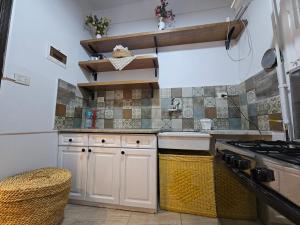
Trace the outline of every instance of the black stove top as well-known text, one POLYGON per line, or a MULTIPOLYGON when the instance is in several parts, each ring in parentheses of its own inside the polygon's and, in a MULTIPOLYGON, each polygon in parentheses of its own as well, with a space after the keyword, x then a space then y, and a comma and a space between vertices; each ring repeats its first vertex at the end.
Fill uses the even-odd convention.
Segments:
POLYGON ((259 154, 266 155, 273 158, 293 164, 298 165, 300 166, 300 143, 296 142, 274 141, 230 141, 232 142, 227 142, 228 144, 241 148, 246 149, 259 154))

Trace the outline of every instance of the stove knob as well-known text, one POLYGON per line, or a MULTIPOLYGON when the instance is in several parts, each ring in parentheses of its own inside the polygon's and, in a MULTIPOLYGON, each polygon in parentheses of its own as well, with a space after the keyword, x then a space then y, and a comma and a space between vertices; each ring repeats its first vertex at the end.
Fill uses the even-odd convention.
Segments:
POLYGON ((239 156, 234 156, 233 158, 232 156, 231 165, 233 168, 238 168, 239 166, 239 161, 243 159, 239 156))
POLYGON ((255 181, 262 182, 268 182, 275 181, 274 172, 275 171, 266 168, 258 167, 259 168, 252 169, 251 172, 251 176, 255 181))
POLYGON ((225 156, 225 160, 228 165, 232 165, 233 161, 236 156, 232 154, 228 154, 225 156))
POLYGON ((237 164, 238 164, 237 167, 238 169, 243 170, 247 170, 251 168, 251 161, 246 159, 242 159, 240 160, 239 160, 237 164))

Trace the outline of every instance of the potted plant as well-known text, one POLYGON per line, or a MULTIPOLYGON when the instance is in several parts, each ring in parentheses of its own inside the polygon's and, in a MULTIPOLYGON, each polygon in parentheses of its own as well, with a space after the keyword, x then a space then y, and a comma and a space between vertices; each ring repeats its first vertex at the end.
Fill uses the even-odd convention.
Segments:
POLYGON ((173 10, 167 10, 167 8, 168 4, 169 4, 167 0, 161 0, 161 4, 156 7, 155 10, 155 16, 160 19, 159 20, 158 26, 159 30, 164 30, 166 27, 166 23, 169 24, 170 24, 175 21, 175 16, 172 11, 173 10))
POLYGON ((97 15, 91 16, 93 15, 90 15, 86 17, 85 24, 91 28, 95 33, 97 38, 100 38, 107 33, 110 24, 111 20, 105 17, 98 18, 97 15))

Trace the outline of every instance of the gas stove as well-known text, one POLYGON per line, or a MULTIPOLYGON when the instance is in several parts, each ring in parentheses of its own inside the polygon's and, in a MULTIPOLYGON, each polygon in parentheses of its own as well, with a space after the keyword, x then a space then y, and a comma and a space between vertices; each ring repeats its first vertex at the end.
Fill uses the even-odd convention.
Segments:
POLYGON ((230 141, 232 142, 227 142, 228 144, 233 146, 251 151, 255 153, 263 155, 292 164, 299 166, 300 166, 300 143, 298 142, 273 141, 230 141))
POLYGON ((226 142, 218 141, 216 145, 217 158, 219 163, 224 163, 237 177, 246 187, 254 192, 261 203, 273 207, 268 209, 269 212, 267 224, 271 224, 280 221, 280 224, 290 224, 285 218, 285 217, 294 222, 297 221, 296 224, 300 221, 300 197, 299 193, 300 187, 300 142, 269 141, 232 141, 226 142), (280 214, 276 213, 277 210, 280 214))

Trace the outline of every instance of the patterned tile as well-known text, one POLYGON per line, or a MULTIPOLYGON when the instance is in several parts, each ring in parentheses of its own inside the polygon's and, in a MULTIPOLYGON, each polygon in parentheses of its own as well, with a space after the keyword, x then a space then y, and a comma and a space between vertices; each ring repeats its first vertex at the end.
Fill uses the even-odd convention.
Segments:
POLYGON ((151 108, 142 108, 142 113, 141 111, 142 114, 141 115, 142 119, 151 119, 151 116, 152 112, 151 108))
POLYGON ((165 98, 161 99, 161 108, 164 109, 169 109, 171 104, 171 99, 169 98, 165 98))
POLYGON ((114 117, 114 111, 110 109, 106 109, 105 112, 105 119, 113 119, 114 117))
POLYGON ((113 109, 114 107, 114 100, 107 100, 105 103, 105 107, 108 109, 113 109))
POLYGON ((162 122, 162 130, 165 131, 170 131, 172 128, 172 121, 169 119, 163 119, 162 122))
POLYGON ((255 104, 249 104, 248 107, 248 115, 252 117, 257 116, 257 105, 255 104))
POLYGON ((247 92, 247 100, 248 104, 252 104, 256 103, 256 95, 254 90, 247 92))
POLYGON ((192 89, 193 93, 193 97, 203 97, 204 95, 204 88, 202 87, 193 87, 192 89))
POLYGON ((99 129, 104 129, 104 119, 97 119, 96 122, 96 128, 99 129))
POLYGON ((114 103, 114 107, 121 108, 123 107, 123 100, 115 100, 114 103))
POLYGON ((142 99, 141 104, 142 102, 142 107, 150 107, 151 105, 151 99, 142 99))
POLYGON ((181 111, 170 112, 169 114, 172 120, 173 119, 182 119, 182 111, 180 110, 181 111))
POLYGON ((132 108, 132 119, 141 119, 141 108, 132 108))
POLYGON ((132 90, 128 89, 124 89, 126 90, 123 90, 123 99, 132 99, 132 90))
POLYGON ((183 118, 193 118, 193 108, 183 108, 183 114, 182 112, 183 118))
POLYGON ((81 128, 82 124, 82 119, 80 118, 74 118, 74 123, 73 128, 81 128))
POLYGON ((171 97, 174 98, 181 98, 182 96, 182 89, 180 88, 172 88, 171 91, 171 97))
POLYGON ((123 118, 126 119, 132 119, 132 109, 124 109, 123 112, 123 118))
POLYGON ((113 128, 116 129, 122 129, 123 127, 123 119, 114 119, 113 122, 113 128))
POLYGON ((160 92, 160 98, 171 98, 171 89, 169 88, 163 88, 165 89, 161 89, 160 92))
POLYGON ((256 76, 255 79, 255 89, 257 100, 261 100, 275 96, 278 96, 279 94, 278 84, 277 75, 276 73, 271 73, 273 74, 264 74, 260 76, 256 76))
POLYGON ((182 119, 173 119, 171 122, 172 125, 170 126, 172 126, 172 130, 175 131, 182 131, 182 119))
POLYGON ((132 92, 132 99, 141 99, 142 97, 142 90, 140 89, 133 89, 132 92))
POLYGON ((229 129, 232 130, 241 130, 241 118, 229 118, 229 129))
POLYGON ((216 98, 216 107, 224 108, 224 107, 228 108, 228 102, 226 98, 216 98))
POLYGON ((244 130, 249 130, 250 126, 249 121, 247 119, 243 118, 241 118, 241 129, 244 130))
POLYGON ((123 122, 123 128, 126 129, 133 129, 133 123, 132 119, 124 119, 123 122))
POLYGON ((229 120, 227 119, 223 119, 217 118, 219 119, 214 119, 214 123, 212 124, 214 124, 214 128, 218 130, 228 130, 229 128, 229 120))
POLYGON ((74 117, 75 113, 75 106, 67 105, 66 108, 66 117, 74 117))
POLYGON ((114 99, 117 100, 122 100, 123 98, 123 90, 116 90, 114 94, 115 94, 114 99))
POLYGON ((282 114, 280 113, 276 113, 278 114, 273 114, 269 115, 269 122, 270 130, 273 131, 277 131, 281 132, 283 131, 283 127, 282 114))
POLYGON ((197 131, 201 131, 202 129, 202 127, 200 119, 194 119, 194 130, 197 131))
POLYGON ((184 108, 193 108, 193 98, 182 98, 182 103, 180 103, 183 107, 184 108))
POLYGON ((198 105, 194 105, 193 111, 193 115, 195 119, 201 119, 205 117, 204 107, 198 105))
POLYGON ((204 106, 207 107, 216 107, 216 99, 213 97, 205 97, 204 100, 204 106))
POLYGON ((215 87, 216 97, 220 94, 222 93, 223 95, 223 93, 227 94, 227 86, 217 86, 215 87))
POLYGON ((161 119, 152 119, 152 128, 155 129, 161 129, 162 125, 162 123, 161 119))
POLYGON ((193 100, 193 105, 198 105, 203 107, 204 105, 204 97, 194 97, 193 100))
POLYGON ((136 99, 132 100, 132 104, 131 102, 132 106, 133 107, 141 107, 142 105, 142 103, 140 99, 136 99))
POLYGON ((141 128, 144 129, 151 129, 152 127, 152 120, 150 119, 142 119, 141 122, 141 128))
POLYGON ((257 103, 257 115, 267 115, 269 111, 270 107, 270 106, 266 100, 262 101, 261 101, 257 103))
POLYGON ((229 96, 235 96, 240 94, 240 86, 238 85, 231 85, 227 86, 227 92, 229 96))
POLYGON ((269 118, 268 115, 263 115, 265 116, 258 116, 258 125, 259 129, 263 131, 267 131, 270 130, 269 122, 269 118))
POLYGON ((114 100, 115 94, 115 92, 113 91, 106 91, 105 95, 105 99, 108 100, 114 100))
POLYGON ((105 117, 105 109, 102 109, 98 108, 97 111, 97 119, 104 119, 105 117))
POLYGON ((161 119, 161 112, 160 108, 152 108, 152 119, 161 119))
POLYGON ((65 117, 66 115, 66 105, 60 104, 56 104, 56 111, 55 115, 58 117, 65 117))
POLYGON ((228 106, 231 107, 235 107, 240 105, 240 96, 230 96, 226 99, 228 99, 228 106))
POLYGON ((249 129, 252 130, 257 130, 258 126, 258 119, 255 115, 255 117, 251 117, 250 115, 249 120, 249 129))
POLYGON ((211 119, 217 118, 216 117, 216 108, 214 107, 208 107, 210 108, 205 108, 205 117, 211 119))
POLYGON ((267 100, 268 106, 269 104, 268 114, 272 114, 281 113, 281 107, 280 96, 275 96, 277 97, 273 97, 267 100))
POLYGON ((132 109, 133 103, 134 102, 130 99, 126 99, 128 100, 123 100, 123 109, 132 109))
POLYGON ((142 89, 142 97, 143 99, 148 98, 148 99, 152 98, 152 90, 150 89, 142 89))
POLYGON ((153 98, 152 97, 151 102, 152 107, 157 108, 161 107, 160 106, 160 99, 158 98, 153 98))
POLYGON ((216 107, 217 113, 217 118, 228 118, 229 116, 228 107, 216 107))
POLYGON ((193 97, 193 88, 191 87, 185 87, 187 88, 182 88, 182 97, 193 97))
POLYGON ((121 108, 114 108, 114 119, 123 119, 123 109, 121 108))
POLYGON ((248 94, 244 93, 240 95, 240 105, 244 106, 248 104, 247 95, 248 94))
POLYGON ((66 117, 65 119, 65 117, 57 116, 55 118, 55 127, 54 125, 55 129, 60 129, 64 128, 65 124, 66 117))
POLYGON ((194 129, 194 119, 183 119, 182 121, 182 125, 183 131, 193 131, 194 129))
POLYGON ((133 119, 132 122, 132 128, 135 129, 141 129, 142 125, 141 122, 142 124, 141 119, 133 119))
POLYGON ((215 97, 216 96, 215 87, 211 86, 212 87, 204 87, 204 96, 207 97, 215 97))
POLYGON ((233 107, 228 107, 229 117, 230 118, 240 118, 241 116, 241 112, 240 114, 239 108, 233 107))
POLYGON ((80 107, 75 107, 74 117, 77 118, 82 118, 82 108, 80 107))

